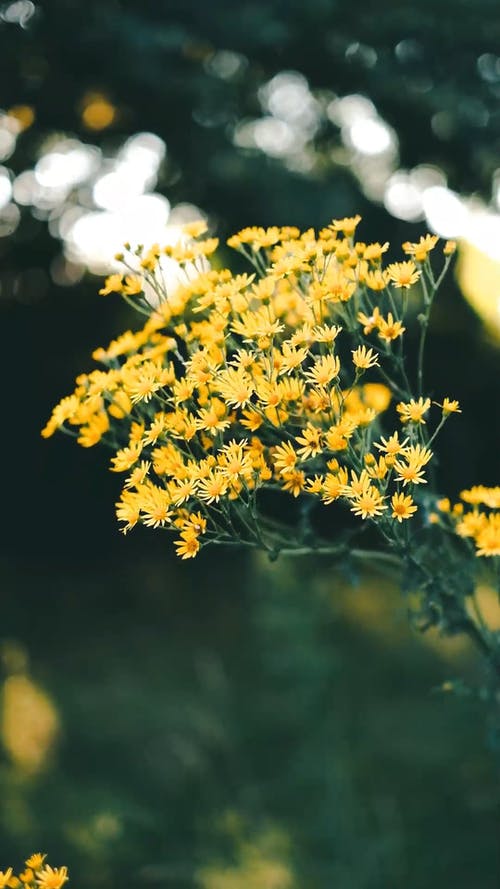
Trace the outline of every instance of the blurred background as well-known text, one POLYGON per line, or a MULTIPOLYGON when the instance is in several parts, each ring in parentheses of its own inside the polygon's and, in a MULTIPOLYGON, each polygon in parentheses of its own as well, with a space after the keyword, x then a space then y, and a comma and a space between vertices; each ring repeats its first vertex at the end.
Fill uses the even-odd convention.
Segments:
POLYGON ((441 489, 452 497, 466 484, 499 482, 500 200, 500 12, 492 0, 436 0, 342 3, 338 0, 211 0, 18 0, 0 3, 0 302, 4 361, 4 517, 1 546, 0 870, 36 851, 48 851, 53 865, 68 864, 74 885, 110 889, 131 880, 144 886, 192 889, 375 889, 439 887, 497 889, 500 882, 497 731, 486 706, 468 695, 458 698, 434 690, 457 675, 480 684, 483 669, 465 642, 413 634, 402 597, 382 576, 362 577, 354 587, 327 562, 283 560, 271 566, 245 554, 206 551, 191 565, 174 559, 167 535, 140 529, 123 539, 113 516, 121 479, 108 472, 108 453, 82 450, 63 437, 44 443, 38 434, 55 402, 72 388, 76 373, 92 367, 90 352, 137 321, 117 299, 97 297, 100 280, 124 240, 146 243, 175 237, 181 223, 204 216, 220 239, 246 225, 324 226, 334 217, 362 213, 361 238, 399 245, 428 231, 460 241, 458 260, 435 309, 428 366, 439 396, 459 397, 464 411, 442 435, 441 489))

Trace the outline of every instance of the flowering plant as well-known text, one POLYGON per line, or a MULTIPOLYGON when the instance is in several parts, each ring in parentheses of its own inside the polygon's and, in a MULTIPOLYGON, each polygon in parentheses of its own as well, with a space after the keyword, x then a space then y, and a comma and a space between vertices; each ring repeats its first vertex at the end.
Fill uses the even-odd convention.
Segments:
POLYGON ((124 272, 110 275, 100 293, 118 293, 146 318, 141 330, 127 331, 92 356, 105 367, 77 377, 75 391, 58 404, 42 433, 46 438, 61 428, 86 448, 102 442, 112 448, 111 471, 126 474, 116 513, 125 533, 139 524, 175 532, 176 553, 183 559, 193 558, 207 544, 238 544, 265 550, 273 559, 281 553, 327 553, 345 562, 367 558, 402 568, 404 590, 419 593, 412 613, 421 629, 435 624, 445 633, 465 632, 484 650, 496 671, 500 671, 499 637, 486 625, 474 595, 481 565, 489 563, 498 581, 500 562, 500 488, 480 485, 463 492, 454 506, 436 490, 433 474, 434 445, 442 426, 460 411, 458 401, 445 395, 433 402, 424 385, 424 351, 431 307, 456 246, 447 241, 438 271, 432 258, 439 239, 430 235, 403 245, 404 261, 382 264, 389 245, 355 241, 359 216, 334 221, 317 234, 290 227, 246 228, 227 241, 250 263, 251 273, 234 274, 210 261, 219 241, 205 237, 205 223, 185 225, 183 240, 176 246, 130 249, 117 256, 124 272), (405 326, 415 322, 415 305, 421 305, 416 321, 420 329, 416 366, 411 369, 404 347, 405 326), (379 542, 371 549, 359 549, 356 539, 372 526, 379 542), (175 261, 180 271, 175 288, 165 285, 165 263, 175 261), (332 510, 342 517, 342 528, 333 535, 326 531, 332 510), (280 517, 279 500, 289 497, 288 522, 280 517))
POLYGON ((24 869, 15 876, 12 866, 0 872, 0 889, 23 889, 24 886, 28 889, 60 889, 69 880, 67 867, 53 868, 45 862, 46 854, 36 853, 26 859, 24 869))

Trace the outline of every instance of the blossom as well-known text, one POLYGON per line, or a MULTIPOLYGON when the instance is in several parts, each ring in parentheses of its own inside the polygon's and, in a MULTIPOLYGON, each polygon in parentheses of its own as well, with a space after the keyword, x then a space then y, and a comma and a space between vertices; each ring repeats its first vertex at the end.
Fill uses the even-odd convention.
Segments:
POLYGON ((53 868, 48 864, 43 867, 43 869, 37 872, 36 881, 39 889, 60 889, 69 878, 67 874, 67 867, 53 868))
POLYGON ((288 441, 284 444, 276 447, 272 457, 276 469, 280 474, 294 468, 297 462, 298 456, 292 445, 288 441))
POLYGON ((401 402, 397 405, 397 410, 400 415, 400 419, 403 424, 411 422, 418 424, 422 424, 426 422, 424 416, 428 411, 431 405, 431 401, 429 397, 425 398, 421 397, 418 400, 412 399, 407 403, 401 402))
POLYGON ((200 543, 197 535, 194 529, 187 529, 182 531, 178 540, 174 541, 177 555, 184 560, 195 557, 199 551, 200 547, 200 543))
POLYGON ((365 246, 363 252, 363 258, 368 261, 375 262, 379 261, 384 253, 388 250, 389 246, 389 242, 385 242, 382 246, 379 242, 376 242, 365 246))
POLYGON ((46 853, 33 853, 25 862, 26 866, 33 869, 34 871, 38 871, 42 866, 44 861, 47 856, 46 853))
POLYGON ((385 289, 389 281, 389 274, 386 270, 376 269, 372 271, 367 271, 363 278, 364 282, 368 288, 374 291, 381 291, 385 289))
POLYGON ((322 430, 308 423, 301 435, 295 437, 296 442, 302 446, 298 449, 298 453, 304 460, 317 455, 321 453, 323 448, 322 441, 322 430))
POLYGON ((425 262, 429 252, 434 249, 439 239, 436 235, 427 234, 427 235, 421 237, 418 243, 405 242, 402 246, 405 253, 414 256, 415 260, 419 262, 425 262))
POLYGON ((363 345, 358 347, 356 350, 352 350, 353 363, 357 369, 362 370, 378 365, 378 354, 372 349, 367 349, 367 347, 363 345))
POLYGON ((443 399, 442 405, 437 405, 442 407, 443 416, 447 416, 451 413, 461 413, 459 406, 459 402, 456 400, 452 400, 447 397, 443 399))
POLYGON ((354 498, 351 506, 351 510, 354 514, 359 516, 363 519, 372 518, 383 513, 386 508, 383 497, 377 488, 369 486, 354 498))
POLYGON ((293 470, 287 470, 282 473, 283 483, 283 490, 289 491, 296 499, 305 487, 305 474, 299 470, 291 469, 293 470))
POLYGON ((500 513, 493 513, 489 515, 483 527, 479 531, 476 537, 477 555, 481 557, 485 557, 500 556, 500 513))
POLYGON ((335 232, 342 232, 346 237, 353 235, 361 219, 361 215, 355 215, 354 217, 350 217, 337 220, 334 220, 329 227, 335 232))
POLYGON ((403 520, 408 519, 418 510, 410 494, 405 496, 403 493, 394 493, 391 499, 392 513, 392 517, 401 523, 403 520))
POLYGON ((373 310, 371 315, 367 315, 362 312, 358 312, 357 319, 359 323, 363 325, 363 333, 367 335, 377 328, 381 319, 379 308, 375 307, 373 310))
POLYGON ((421 272, 416 267, 414 261, 409 261, 405 262, 393 263, 387 266, 386 272, 395 287, 408 289, 419 279, 421 272))
POLYGON ((409 440, 408 437, 401 442, 399 439, 399 434, 396 430, 392 435, 387 438, 381 437, 381 443, 375 443, 375 447, 386 454, 393 457, 403 452, 409 440))
POLYGON ((394 320, 392 313, 389 312, 386 320, 381 316, 378 322, 378 336, 387 343, 388 343, 396 339, 402 335, 406 329, 399 320, 394 320))

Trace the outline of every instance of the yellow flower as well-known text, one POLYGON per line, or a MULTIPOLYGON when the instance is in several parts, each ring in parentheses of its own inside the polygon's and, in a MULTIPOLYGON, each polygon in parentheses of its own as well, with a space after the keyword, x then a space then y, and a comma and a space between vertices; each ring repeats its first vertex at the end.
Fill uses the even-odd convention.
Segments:
POLYGON ((13 870, 11 866, 4 872, 0 871, 0 889, 4 889, 4 888, 8 883, 12 876, 13 870))
POLYGON ((382 317, 381 316, 378 322, 379 338, 388 343, 396 339, 402 335, 406 329, 399 320, 394 320, 392 313, 388 313, 387 320, 382 317))
POLYGON ((138 492, 139 503, 141 514, 141 521, 148 527, 155 528, 162 527, 170 521, 172 515, 171 508, 171 498, 169 493, 166 489, 150 483, 140 485, 138 492))
POLYGON ((386 271, 395 287, 408 289, 420 278, 421 272, 416 267, 414 261, 405 261, 407 262, 393 263, 387 266, 386 271))
POLYGON ((123 289, 123 274, 114 274, 107 277, 104 285, 99 291, 99 295, 108 295, 113 292, 121 293, 123 289))
POLYGON ((282 474, 283 478, 283 489, 290 492, 296 499, 305 487, 305 476, 303 472, 299 470, 288 470, 282 474))
POLYGON ((451 413, 460 413, 459 402, 456 400, 451 400, 446 397, 443 401, 442 405, 437 405, 442 407, 443 416, 447 416, 451 413))
POLYGON ((228 406, 241 407, 245 407, 251 399, 252 395, 255 390, 255 386, 251 378, 246 371, 230 368, 218 374, 215 384, 217 390, 228 406))
POLYGON ((362 370, 370 368, 378 365, 378 357, 377 353, 363 345, 358 347, 356 350, 352 350, 353 362, 356 368, 362 370))
POLYGON ((424 416, 430 408, 431 404, 430 398, 425 398, 420 397, 418 400, 412 399, 407 403, 400 402, 397 406, 397 410, 400 415, 400 419, 402 423, 413 422, 411 423, 425 424, 424 416))
POLYGON ((117 520, 125 523, 121 530, 124 535, 135 526, 140 520, 140 504, 141 500, 140 496, 136 491, 124 490, 121 495, 121 499, 115 504, 117 520))
POLYGON ((389 467, 386 459, 382 455, 377 462, 371 453, 365 456, 365 463, 366 471, 370 478, 382 480, 386 477, 389 470, 389 467))
POLYGON ((321 453, 323 449, 322 442, 322 433, 320 429, 309 424, 302 430, 302 435, 295 437, 296 442, 302 446, 298 449, 298 453, 303 460, 316 456, 321 453))
POLYGON ((365 335, 367 335, 377 328, 381 319, 379 308, 375 307, 372 312, 369 316, 361 312, 358 313, 357 318, 358 322, 363 325, 363 331, 365 335))
POLYGON ((344 219, 333 220, 329 227, 334 232, 340 232, 344 234, 344 236, 349 237, 353 235, 361 219, 361 215, 355 215, 357 216, 342 218, 344 219))
POLYGON ((228 479, 220 472, 212 470, 206 477, 200 481, 198 494, 199 498, 208 504, 218 503, 220 499, 226 495, 229 485, 228 479))
POLYGON ((187 529, 180 532, 180 539, 174 541, 177 555, 184 560, 195 557, 200 549, 200 545, 198 537, 194 528, 192 529, 187 529))
POLYGON ((373 486, 369 486, 354 498, 351 507, 351 511, 356 515, 364 519, 378 516, 387 508, 384 503, 384 499, 377 488, 373 486))
POLYGON ((399 435, 396 430, 388 439, 381 437, 381 443, 375 443, 375 447, 387 455, 394 457, 403 452, 409 440, 407 437, 402 443, 399 439, 399 435))
POLYGON ((287 442, 284 444, 276 447, 273 452, 272 458, 276 471, 282 474, 294 468, 297 462, 298 456, 292 445, 287 442))
POLYGON ((322 492, 322 501, 327 505, 332 503, 341 497, 345 486, 348 480, 347 470, 341 468, 335 473, 327 473, 324 480, 322 492))
POLYGON ((183 233, 189 237, 196 238, 200 236, 206 232, 208 227, 206 221, 200 219, 192 222, 183 224, 182 229, 183 233))
POLYGON ((451 506, 449 498, 442 498, 437 501, 436 506, 439 511, 445 513, 450 513, 451 506))
POLYGON ((404 456, 407 463, 412 465, 418 469, 422 468, 424 466, 431 460, 433 455, 432 451, 424 446, 418 444, 405 447, 404 452, 404 456))
POLYGON ((323 476, 319 475, 316 475, 312 478, 308 478, 306 481, 305 490, 310 494, 316 495, 322 493, 324 480, 323 476))
POLYGON ((379 261, 384 253, 388 250, 389 246, 389 242, 385 242, 382 246, 380 243, 376 242, 368 245, 364 247, 363 254, 363 258, 368 261, 375 262, 379 261))
POLYGON ((453 240, 447 240, 443 248, 443 254, 446 256, 454 254, 457 248, 457 242, 453 240))
POLYGON ((340 361, 338 357, 333 355, 327 355, 317 359, 309 370, 305 372, 305 378, 315 385, 320 386, 325 386, 340 374, 340 361))
POLYGON ((281 355, 282 353, 282 359, 279 371, 280 374, 289 372, 300 366, 307 356, 308 352, 308 348, 302 348, 298 349, 290 347, 290 345, 285 342, 282 346, 281 355))
POLYGON ((340 326, 334 325, 329 325, 325 324, 325 325, 314 327, 312 332, 315 342, 319 343, 323 342, 331 345, 335 340, 342 329, 340 326))
POLYGON ((425 261, 429 252, 433 249, 438 241, 438 236, 428 234, 421 237, 418 243, 405 242, 403 245, 404 252, 409 255, 413 255, 416 261, 421 262, 425 261))
POLYGON ((376 269, 377 270, 367 272, 363 277, 364 282, 368 288, 374 291, 380 291, 384 290, 388 283, 389 279, 389 275, 386 270, 376 269))
POLYGON ((256 432, 263 424, 263 418, 261 414, 254 410, 248 409, 242 412, 242 418, 240 421, 241 425, 247 429, 252 432, 256 432))
POLYGON ((34 874, 33 870, 31 868, 27 867, 25 871, 19 874, 19 880, 24 883, 29 883, 32 881, 34 874))
POLYGON ((479 532, 476 537, 477 555, 487 557, 500 556, 500 513, 493 513, 489 515, 487 522, 479 532))
POLYGON ((391 499, 392 513, 392 517, 401 523, 403 520, 408 519, 417 511, 417 507, 410 495, 405 496, 403 493, 394 493, 391 499))
POLYGON ((67 873, 67 867, 53 868, 49 865, 45 865, 44 868, 37 873, 36 881, 40 889, 61 889, 64 883, 69 879, 67 873))
POLYGON ((142 451, 142 444, 138 442, 118 451, 111 461, 112 464, 111 471, 118 472, 127 471, 136 463, 140 456, 142 451))
POLYGON ((122 289, 123 293, 130 295, 136 295, 142 292, 143 288, 142 281, 137 276, 127 275, 122 289))
POLYGON ((457 534, 462 537, 476 537, 480 531, 484 529, 487 523, 487 518, 485 514, 480 512, 476 509, 475 509, 470 512, 465 514, 457 525, 456 530, 457 534))

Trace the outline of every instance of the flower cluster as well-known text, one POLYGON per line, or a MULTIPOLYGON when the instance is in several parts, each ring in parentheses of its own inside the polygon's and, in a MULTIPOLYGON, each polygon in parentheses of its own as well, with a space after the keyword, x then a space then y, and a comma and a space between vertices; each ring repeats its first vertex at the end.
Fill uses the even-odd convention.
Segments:
MULTIPOLYGON (((490 487, 479 485, 461 492, 460 499, 471 509, 465 510, 462 503, 456 504, 451 513, 455 526, 455 531, 461 538, 470 538, 473 542, 478 556, 500 556, 500 486, 490 487)), ((444 505, 446 510, 446 501, 444 505)))
POLYGON ((12 866, 0 872, 0 889, 25 889, 60 889, 68 880, 67 867, 53 868, 45 862, 46 854, 36 853, 26 859, 24 869, 15 876, 12 866))
MULTIPOLYGON (((92 356, 105 367, 77 377, 75 391, 58 403, 42 434, 47 438, 59 428, 76 436, 79 444, 88 448, 102 441, 113 449, 111 469, 126 476, 116 513, 125 533, 138 524, 175 531, 177 555, 191 559, 205 543, 244 543, 276 552, 284 547, 283 536, 264 508, 266 491, 279 491, 306 504, 309 515, 339 500, 359 519, 375 521, 386 540, 400 540, 402 524, 419 510, 419 490, 427 481, 426 472, 433 455, 431 445, 448 415, 459 410, 458 402, 444 397, 432 433, 427 422, 436 409, 422 391, 422 367, 412 388, 402 348, 413 290, 418 290, 427 321, 434 295, 455 247, 449 242, 444 249, 444 266, 437 280, 429 257, 438 240, 430 235, 402 246, 409 259, 382 266, 389 244, 358 242, 354 238, 360 216, 335 221, 318 233, 288 227, 246 228, 227 242, 251 263, 252 272, 235 274, 210 262, 218 240, 204 237, 204 223, 186 225, 181 245, 127 251, 117 257, 125 271, 109 276, 101 294, 119 293, 146 317, 141 330, 127 331, 92 356), (166 286, 163 271, 175 259, 180 275, 175 289, 166 286)), ((498 547, 498 522, 483 517, 498 547)), ((299 534, 287 530, 287 547, 300 547, 299 534)), ((476 538, 481 556, 495 549, 476 538)))

